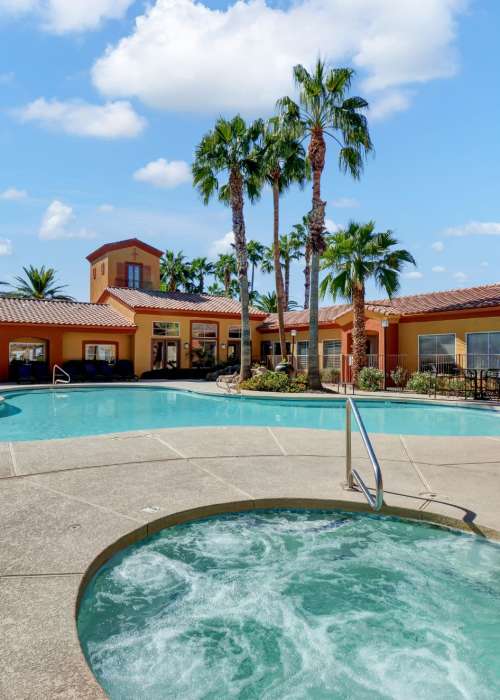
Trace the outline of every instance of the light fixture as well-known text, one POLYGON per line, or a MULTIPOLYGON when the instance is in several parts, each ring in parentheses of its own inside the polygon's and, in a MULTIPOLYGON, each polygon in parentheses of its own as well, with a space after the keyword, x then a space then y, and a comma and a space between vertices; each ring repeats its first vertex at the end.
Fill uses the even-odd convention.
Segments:
POLYGON ((291 331, 291 335, 292 337, 296 337, 297 333, 297 330, 293 329, 291 331))
POLYGON ((385 328, 389 327, 389 323, 388 319, 383 319, 381 323, 382 327, 385 328))
POLYGON ((185 342, 183 347, 184 347, 185 350, 189 350, 190 344, 187 342, 185 342))
POLYGON ((221 343, 221 349, 225 350, 227 346, 226 343, 221 343))

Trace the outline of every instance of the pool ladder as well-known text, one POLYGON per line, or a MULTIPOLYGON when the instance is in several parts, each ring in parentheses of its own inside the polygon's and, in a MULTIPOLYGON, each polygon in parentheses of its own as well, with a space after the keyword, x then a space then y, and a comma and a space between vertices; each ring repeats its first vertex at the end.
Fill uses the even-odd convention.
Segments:
POLYGON ((345 488, 353 490, 356 484, 365 496, 371 508, 375 511, 379 511, 383 504, 384 497, 382 471, 371 442, 358 409, 355 402, 351 397, 346 398, 346 477, 345 488), (370 491, 361 477, 358 471, 352 467, 352 415, 354 417, 359 429, 362 441, 365 447, 374 472, 375 482, 375 497, 370 491))
POLYGON ((55 363, 53 367, 52 382, 53 385, 60 384, 69 384, 71 381, 71 377, 63 368, 56 364, 55 363), (57 374, 59 371, 59 377, 57 374))

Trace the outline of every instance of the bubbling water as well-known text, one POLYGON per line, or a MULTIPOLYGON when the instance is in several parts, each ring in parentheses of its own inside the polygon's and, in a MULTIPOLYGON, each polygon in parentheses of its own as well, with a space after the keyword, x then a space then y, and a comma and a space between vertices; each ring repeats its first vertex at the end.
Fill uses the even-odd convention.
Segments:
POLYGON ((500 546, 455 532, 392 518, 327 511, 286 511, 260 511, 216 517, 169 528, 115 556, 97 573, 85 592, 78 618, 79 634, 88 663, 111 699, 120 700, 159 699, 215 700, 230 698, 267 700, 421 698, 487 700, 500 697, 500 546))

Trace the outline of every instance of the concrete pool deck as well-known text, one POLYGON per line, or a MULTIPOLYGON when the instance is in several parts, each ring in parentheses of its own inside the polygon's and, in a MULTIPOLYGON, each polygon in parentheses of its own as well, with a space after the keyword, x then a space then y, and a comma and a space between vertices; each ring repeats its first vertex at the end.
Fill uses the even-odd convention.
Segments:
MULTIPOLYGON (((31 442, 0 443, 0 656, 2 663, 0 694, 1 699, 101 698, 105 696, 86 664, 78 642, 74 620, 78 593, 83 577, 117 545, 124 546, 182 518, 217 511, 275 505, 280 498, 283 505, 332 505, 365 509, 363 495, 343 490, 345 450, 342 431, 249 427, 161 429, 102 436, 31 442)), ((459 522, 470 532, 496 537, 500 531, 500 437, 423 437, 373 434, 372 439, 383 470, 387 511, 450 524, 459 522)), ((353 435, 354 463, 370 483, 370 468, 357 435, 353 435)))

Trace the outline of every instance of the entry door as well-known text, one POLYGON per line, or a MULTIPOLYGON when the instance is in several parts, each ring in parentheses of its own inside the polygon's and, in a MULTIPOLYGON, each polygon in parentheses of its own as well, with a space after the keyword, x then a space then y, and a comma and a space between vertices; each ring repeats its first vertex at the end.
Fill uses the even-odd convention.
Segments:
POLYGON ((241 344, 238 340, 238 342, 229 342, 227 348, 227 357, 228 361, 237 363, 240 362, 241 352, 241 344))
POLYGON ((152 355, 151 368, 154 370, 158 370, 167 368, 171 369, 179 367, 179 340, 154 340, 152 343, 152 355))

